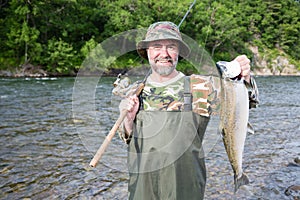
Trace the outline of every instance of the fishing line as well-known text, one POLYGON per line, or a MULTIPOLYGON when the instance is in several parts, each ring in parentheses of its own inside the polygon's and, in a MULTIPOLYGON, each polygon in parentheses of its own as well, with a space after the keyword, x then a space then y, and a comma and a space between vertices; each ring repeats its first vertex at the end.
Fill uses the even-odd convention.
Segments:
MULTIPOLYGON (((180 29, 181 24, 182 24, 188 15, 195 4, 196 2, 196 0, 194 0, 189 7, 189 8, 180 22, 177 26, 178 26, 178 29, 180 29)), ((179 16, 179 14, 175 20, 176 21, 179 16)), ((149 74, 148 72, 147 74, 149 74)))
MULTIPOLYGON (((194 0, 189 7, 189 8, 180 22, 177 26, 178 26, 179 29, 181 25, 184 21, 188 15, 195 4, 196 2, 196 0, 194 0)), ((175 22, 178 18, 179 16, 179 14, 175 20, 175 22)))
MULTIPOLYGON (((204 41, 203 49, 205 49, 205 47, 207 43, 208 38, 210 34, 209 31, 209 29, 207 29, 206 34, 204 41)), ((204 58, 204 52, 202 52, 200 59, 200 64, 204 58)), ((195 0, 191 6, 190 7, 188 13, 190 11, 194 4, 195 4, 196 0, 195 0)), ((210 19, 209 28, 211 27, 211 21, 210 19)), ((180 22, 180 25, 182 22, 184 21, 180 22)), ((185 15, 184 18, 186 17, 185 15)))
POLYGON ((194 0, 192 4, 190 6, 188 10, 185 14, 184 16, 178 25, 178 27, 179 29, 181 25, 189 13, 196 2, 196 0, 194 0))

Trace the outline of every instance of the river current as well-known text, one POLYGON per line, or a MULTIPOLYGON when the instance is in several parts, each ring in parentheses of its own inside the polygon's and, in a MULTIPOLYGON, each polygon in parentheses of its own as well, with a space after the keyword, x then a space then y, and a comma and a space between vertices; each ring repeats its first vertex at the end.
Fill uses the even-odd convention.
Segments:
MULTIPOLYGON (((128 176, 126 168, 126 146, 116 135, 103 158, 95 168, 89 167, 89 162, 118 117, 117 99, 111 95, 112 84, 115 78, 86 78, 81 80, 73 78, 0 78, 0 199, 121 199, 127 199, 127 186, 128 176)), ((205 199, 300 199, 300 168, 296 161, 300 156, 300 77, 271 77, 256 77, 257 84, 260 92, 260 104, 258 108, 250 110, 250 121, 255 130, 255 134, 247 136, 244 153, 243 167, 250 179, 250 184, 241 188, 235 195, 233 183, 233 174, 221 139, 217 140, 206 157, 207 175, 207 183, 205 199)))

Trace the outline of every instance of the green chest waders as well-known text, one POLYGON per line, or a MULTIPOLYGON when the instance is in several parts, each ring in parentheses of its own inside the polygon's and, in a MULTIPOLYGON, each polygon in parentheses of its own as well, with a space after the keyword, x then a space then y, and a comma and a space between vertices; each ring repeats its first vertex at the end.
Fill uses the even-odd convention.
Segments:
POLYGON ((202 147, 202 142, 206 127, 209 121, 209 117, 204 117, 192 112, 191 107, 191 95, 189 91, 189 87, 185 87, 184 107, 183 111, 174 111, 170 112, 164 111, 145 111, 141 110, 136 117, 136 123, 134 129, 134 134, 128 148, 128 165, 130 177, 129 184, 129 200, 201 200, 204 196, 206 177, 206 172, 202 147))

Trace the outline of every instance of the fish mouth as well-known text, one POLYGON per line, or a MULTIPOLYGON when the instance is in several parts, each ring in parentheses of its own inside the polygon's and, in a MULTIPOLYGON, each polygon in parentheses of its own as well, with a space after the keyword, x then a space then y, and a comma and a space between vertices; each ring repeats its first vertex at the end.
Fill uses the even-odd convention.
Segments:
POLYGON ((216 64, 218 71, 220 75, 220 76, 224 78, 225 75, 225 71, 227 71, 226 64, 228 62, 222 61, 218 61, 216 64))
POLYGON ((241 73, 241 69, 240 64, 236 61, 227 62, 225 61, 220 61, 216 63, 217 68, 221 77, 224 78, 228 78, 233 79, 238 78, 241 73))

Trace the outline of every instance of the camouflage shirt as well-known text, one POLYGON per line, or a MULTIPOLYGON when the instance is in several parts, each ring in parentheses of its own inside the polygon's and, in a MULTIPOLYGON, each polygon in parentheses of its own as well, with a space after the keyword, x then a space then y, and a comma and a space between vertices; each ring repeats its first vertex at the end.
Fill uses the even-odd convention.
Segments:
MULTIPOLYGON (((161 83, 154 82, 150 77, 148 79, 141 95, 142 105, 142 109, 146 111, 183 111, 184 107, 184 88, 185 76, 183 73, 179 73, 178 75, 171 80, 161 83)), ((220 101, 219 97, 220 91, 220 78, 218 77, 197 75, 190 75, 190 91, 192 95, 192 111, 200 115, 207 117, 211 115, 217 114, 220 107, 220 101)), ((245 86, 247 87, 249 96, 250 108, 255 108, 259 104, 258 97, 258 90, 254 79, 250 78, 250 83, 245 82, 245 86)), ((122 140, 123 140, 128 144, 131 139, 131 133, 127 133, 122 123, 119 129, 119 134, 122 140)), ((127 94, 130 93, 128 90, 127 94)))
MULTIPOLYGON (((144 88, 143 92, 141 96, 143 108, 146 111, 182 111, 184 106, 184 98, 183 100, 184 92, 184 80, 185 74, 179 73, 176 77, 169 81, 162 83, 158 83, 153 81, 149 78, 144 88)), ((211 112, 211 106, 212 100, 216 98, 217 93, 217 89, 213 87, 212 80, 208 77, 197 75, 191 75, 190 80, 190 91, 192 95, 192 108, 194 112, 204 116, 209 116, 211 112)))

